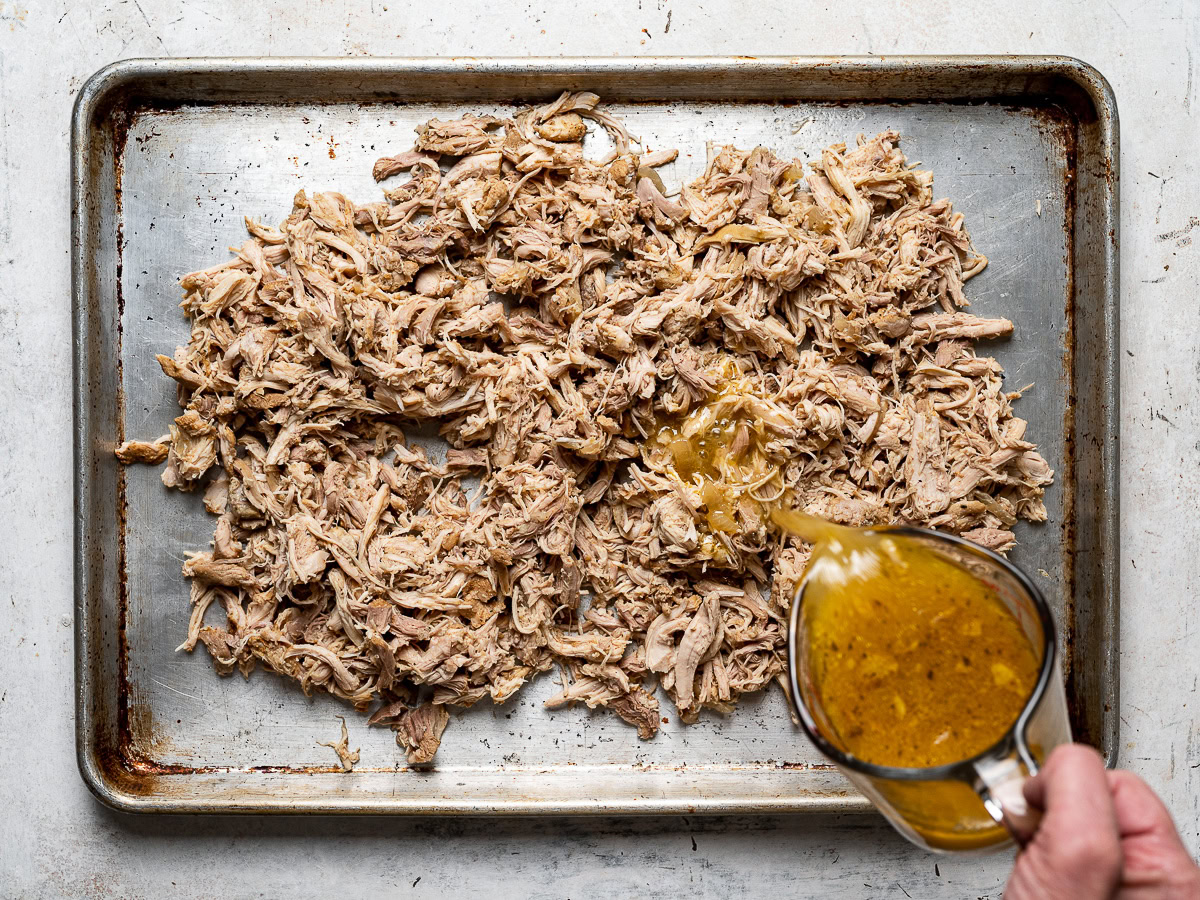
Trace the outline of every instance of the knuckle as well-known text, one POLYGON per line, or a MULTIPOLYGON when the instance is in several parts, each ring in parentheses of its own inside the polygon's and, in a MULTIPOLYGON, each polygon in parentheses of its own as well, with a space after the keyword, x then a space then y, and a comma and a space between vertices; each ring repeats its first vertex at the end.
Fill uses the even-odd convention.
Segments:
POLYGON ((1061 768, 1068 768, 1076 766, 1085 761, 1089 762, 1093 759, 1099 759, 1100 755, 1096 750, 1089 746, 1081 744, 1066 744, 1055 748, 1047 759, 1044 768, 1052 773, 1061 768))

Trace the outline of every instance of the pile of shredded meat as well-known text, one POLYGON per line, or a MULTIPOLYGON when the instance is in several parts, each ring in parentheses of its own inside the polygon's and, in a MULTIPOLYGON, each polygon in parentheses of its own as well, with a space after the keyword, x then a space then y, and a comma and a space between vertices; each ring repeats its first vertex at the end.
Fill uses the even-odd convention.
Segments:
POLYGON ((948 530, 1003 552, 1013 544, 1013 522, 1046 518, 1042 494, 1053 475, 1014 415, 996 360, 974 353, 975 341, 1010 334, 1011 322, 969 315, 962 285, 986 266, 948 200, 932 200, 932 173, 909 167, 892 131, 825 149, 809 167, 764 149, 711 148, 704 176, 671 193, 656 172, 675 152, 637 153, 637 140, 584 91, 506 119, 472 115, 420 125, 414 149, 374 164, 387 199, 358 207, 338 193, 301 194, 278 229, 247 220, 250 237, 229 261, 182 278, 191 341, 158 361, 176 383, 183 412, 159 441, 123 443, 121 461, 163 462, 166 486, 201 491, 217 523, 211 549, 193 554, 182 569, 192 582, 192 615, 184 650, 203 642, 222 674, 257 664, 344 699, 394 729, 412 764, 432 759, 448 721, 447 707, 505 701, 536 674, 560 666, 563 687, 546 705, 607 706, 649 739, 663 720, 654 686, 660 686, 686 722, 780 679, 788 602, 808 556, 806 545, 772 527, 765 509, 779 501, 846 524, 912 522, 948 530), (432 425, 450 447, 436 462, 405 435, 432 425), (584 156, 589 122, 606 131, 614 148, 599 160, 584 156), (203 623, 214 602, 225 610, 224 625, 203 623), (743 454, 755 464, 732 479, 729 470, 743 454), (710 440, 723 446, 716 470, 710 440))

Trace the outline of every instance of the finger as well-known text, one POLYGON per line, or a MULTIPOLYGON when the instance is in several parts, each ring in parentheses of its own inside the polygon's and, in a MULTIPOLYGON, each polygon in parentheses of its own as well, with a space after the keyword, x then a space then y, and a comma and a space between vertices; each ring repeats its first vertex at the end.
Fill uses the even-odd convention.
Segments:
POLYGON ((1103 760, 1095 750, 1084 745, 1072 744, 1058 747, 1051 754, 1037 776, 1028 780, 1024 787, 1026 799, 1031 805, 1046 811, 1041 828, 1066 834, 1077 828, 1103 837, 1116 846, 1119 836, 1115 814, 1103 760))
POLYGON ((1064 745, 1054 750, 1037 776, 1026 783, 1026 797, 1029 803, 1044 810, 1042 821, 1032 841, 1022 853, 1028 867, 1046 885, 1055 885, 1055 889, 1044 896, 1104 896, 1119 880, 1122 862, 1120 835, 1103 761, 1095 751, 1082 745, 1064 745))
POLYGON ((1189 897, 1200 896, 1200 873, 1177 831, 1169 811, 1151 788, 1135 775, 1126 771, 1113 771, 1108 776, 1121 837, 1124 864, 1123 886, 1133 896, 1169 896, 1189 897))
POLYGON ((1113 801, 1119 832, 1122 838, 1141 836, 1151 834, 1169 836, 1175 840, 1179 840, 1173 820, 1168 810, 1156 793, 1141 779, 1130 771, 1116 770, 1106 773, 1113 801))

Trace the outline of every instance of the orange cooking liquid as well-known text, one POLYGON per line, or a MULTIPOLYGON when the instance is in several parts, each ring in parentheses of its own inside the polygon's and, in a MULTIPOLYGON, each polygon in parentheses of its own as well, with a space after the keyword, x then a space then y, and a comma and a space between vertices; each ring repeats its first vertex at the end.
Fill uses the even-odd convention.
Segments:
POLYGON ((776 510, 774 521, 816 544, 807 572, 801 622, 803 667, 811 680, 814 701, 825 713, 831 743, 862 760, 880 765, 923 768, 969 759, 995 744, 1016 721, 1036 682, 1041 662, 1039 654, 1008 607, 985 582, 917 540, 888 532, 842 528, 789 511, 776 510))
MULTIPOLYGON (((982 580, 914 539, 883 531, 842 528, 789 510, 775 510, 774 522, 815 545, 807 572, 801 617, 801 666, 811 685, 808 706, 817 716, 822 734, 842 751, 872 764, 922 769, 968 759, 992 747, 1014 725, 1034 687, 1041 664, 1040 653, 1004 602, 982 580)), ((1008 833, 991 818, 970 783, 953 779, 937 781, 874 779, 873 787, 928 846, 949 851, 996 847, 1008 843, 1008 833)))
POLYGON ((829 739, 841 749, 865 761, 881 765, 922 768, 968 759, 996 743, 1016 720, 1038 677, 1040 655, 1008 608, 987 583, 919 541, 882 530, 846 528, 760 499, 752 488, 770 478, 772 466, 763 449, 768 436, 728 388, 678 422, 660 425, 654 441, 667 452, 676 476, 700 489, 706 526, 713 532, 735 532, 739 503, 753 502, 778 527, 815 546, 806 573, 801 655, 817 701, 828 719, 829 739))
POLYGON ((768 437, 762 423, 735 405, 737 390, 727 389, 682 419, 659 423, 651 444, 665 449, 675 473, 684 482, 697 484, 704 504, 705 522, 711 532, 734 533, 739 530, 738 505, 747 501, 763 509, 758 489, 778 476, 763 450, 768 437))

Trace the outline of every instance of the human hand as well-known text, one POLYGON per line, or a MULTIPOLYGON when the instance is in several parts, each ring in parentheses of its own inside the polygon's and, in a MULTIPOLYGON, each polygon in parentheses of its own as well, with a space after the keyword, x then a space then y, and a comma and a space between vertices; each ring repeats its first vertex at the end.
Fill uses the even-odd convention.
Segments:
POLYGON ((1200 872, 1175 830, 1170 814, 1154 792, 1138 777, 1127 771, 1106 771, 1098 753, 1082 744, 1058 746, 1050 755, 1039 774, 1025 783, 1024 794, 1031 806, 1044 810, 1039 829, 1018 855, 1004 895, 1005 900, 1109 900, 1177 900, 1200 898, 1200 872))

